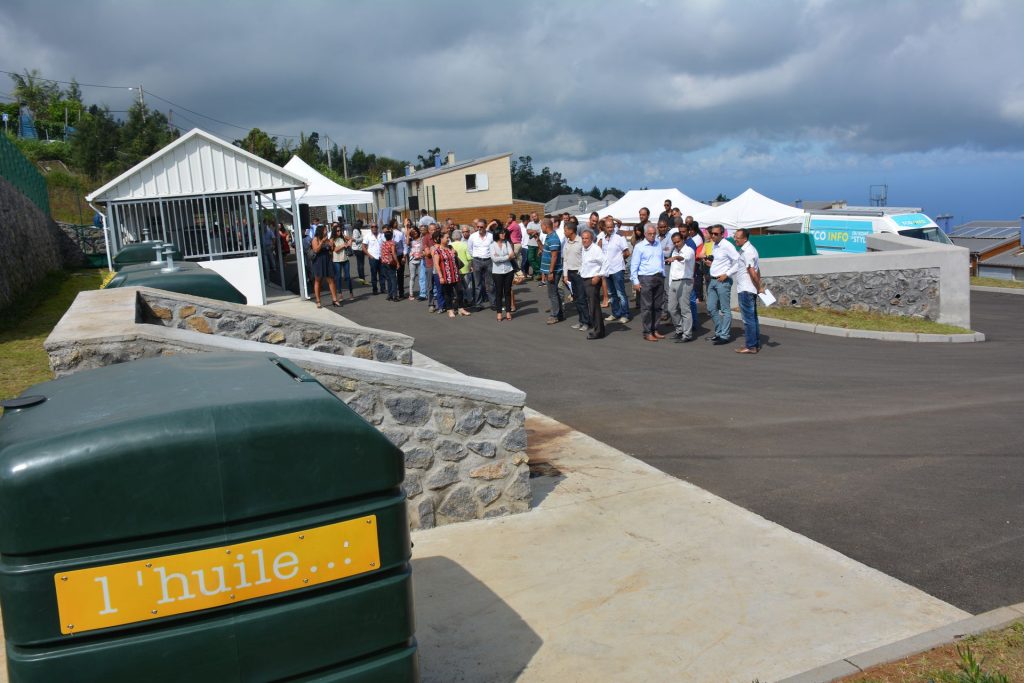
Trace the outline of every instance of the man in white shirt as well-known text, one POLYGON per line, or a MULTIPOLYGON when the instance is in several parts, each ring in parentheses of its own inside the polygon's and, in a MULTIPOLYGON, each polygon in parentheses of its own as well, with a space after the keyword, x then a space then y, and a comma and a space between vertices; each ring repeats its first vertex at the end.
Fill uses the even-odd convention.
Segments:
POLYGON ((744 325, 745 347, 737 349, 737 353, 756 354, 760 350, 759 335, 759 322, 757 312, 757 295, 765 290, 759 274, 759 255, 756 249, 749 240, 749 232, 745 229, 737 229, 734 235, 735 242, 740 248, 740 254, 742 261, 742 266, 736 277, 736 283, 740 310, 744 325))
POLYGON ((731 342, 731 327, 732 317, 730 303, 732 285, 735 277, 742 267, 742 258, 732 243, 724 239, 725 229, 721 224, 711 226, 709 230, 714 246, 712 256, 707 259, 710 263, 710 280, 707 297, 707 307, 715 328, 715 333, 711 340, 716 346, 731 342))
POLYGON ((380 263, 381 249, 383 238, 376 223, 371 223, 369 235, 364 233, 363 238, 363 252, 369 259, 369 265, 372 293, 375 295, 384 290, 385 286, 383 270, 380 263))
POLYGON ((486 222, 482 219, 476 219, 475 224, 476 230, 467 240, 467 245, 472 261, 472 270, 476 287, 476 294, 467 297, 475 306, 482 307, 489 304, 493 307, 493 289, 491 270, 492 263, 491 254, 491 245, 493 241, 493 235, 486 230, 486 222))
POLYGON ((677 231, 671 238, 673 247, 666 262, 669 266, 668 301, 668 308, 675 330, 672 341, 679 343, 692 341, 693 319, 690 307, 690 296, 693 286, 693 276, 696 253, 694 249, 683 239, 683 235, 677 231))
POLYGON ((426 209, 420 209, 421 217, 418 222, 418 226, 422 227, 428 227, 430 224, 435 222, 435 218, 431 217, 426 209))
POLYGON ((531 275, 537 279, 540 279, 540 234, 541 228, 538 214, 534 211, 530 216, 530 220, 525 227, 527 235, 526 241, 527 249, 527 259, 529 263, 531 275))
POLYGON ((625 290, 625 260, 630 254, 629 244, 624 237, 616 231, 616 220, 609 216, 604 219, 604 227, 605 233, 601 244, 605 260, 603 270, 606 279, 611 307, 611 314, 605 318, 606 323, 613 320, 623 323, 628 323, 630 319, 629 314, 628 301, 625 290))
POLYGON ((587 339, 592 340, 601 338, 605 336, 605 327, 601 312, 601 304, 603 273, 605 258, 602 248, 596 245, 593 231, 588 227, 582 233, 582 255, 579 275, 583 285, 582 298, 586 300, 589 323, 587 339))
POLYGON ((582 238, 578 236, 575 223, 570 220, 566 225, 566 240, 562 244, 561 256, 563 264, 563 283, 570 288, 573 302, 577 310, 578 322, 571 326, 574 330, 586 330, 591 327, 584 290, 584 284, 580 274, 582 259, 582 238))

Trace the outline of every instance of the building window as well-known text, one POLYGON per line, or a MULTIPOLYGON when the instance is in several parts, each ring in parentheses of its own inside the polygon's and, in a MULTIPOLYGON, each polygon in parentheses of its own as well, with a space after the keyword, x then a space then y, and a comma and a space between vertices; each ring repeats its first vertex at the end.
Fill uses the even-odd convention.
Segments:
POLYGON ((466 174, 466 191, 469 192, 484 191, 488 190, 488 176, 484 173, 479 173, 475 174, 466 174))

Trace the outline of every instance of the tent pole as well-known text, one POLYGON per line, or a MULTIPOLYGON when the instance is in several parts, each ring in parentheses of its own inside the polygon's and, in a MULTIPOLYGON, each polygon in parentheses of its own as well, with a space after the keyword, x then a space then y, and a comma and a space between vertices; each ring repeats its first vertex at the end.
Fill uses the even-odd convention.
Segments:
POLYGON ((306 275, 305 252, 305 246, 302 237, 302 229, 299 209, 296 201, 294 188, 290 188, 289 191, 292 210, 293 230, 296 240, 296 256, 299 278, 300 296, 304 299, 309 299, 306 275))

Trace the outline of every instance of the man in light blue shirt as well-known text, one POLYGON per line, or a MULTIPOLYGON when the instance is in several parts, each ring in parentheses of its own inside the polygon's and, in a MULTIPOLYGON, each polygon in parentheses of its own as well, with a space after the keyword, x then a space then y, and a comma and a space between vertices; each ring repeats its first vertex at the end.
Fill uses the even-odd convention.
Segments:
POLYGON ((630 267, 630 274, 634 289, 639 290, 641 315, 644 339, 653 342, 666 337, 656 329, 662 313, 661 308, 665 299, 664 271, 665 259, 661 244, 656 235, 656 228, 648 223, 644 230, 645 240, 637 244, 633 249, 630 267))

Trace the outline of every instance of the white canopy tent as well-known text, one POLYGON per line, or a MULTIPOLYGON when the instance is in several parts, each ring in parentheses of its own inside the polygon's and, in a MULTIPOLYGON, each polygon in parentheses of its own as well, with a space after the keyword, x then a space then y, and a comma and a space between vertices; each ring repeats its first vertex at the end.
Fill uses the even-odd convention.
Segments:
POLYGON ((717 207, 710 208, 699 214, 694 214, 694 218, 705 228, 709 225, 720 224, 730 232, 740 228, 749 229, 797 223, 801 223, 806 215, 803 209, 781 203, 764 196, 749 188, 736 198, 717 207))
POLYGON ((369 192, 347 188, 331 180, 309 165, 297 156, 293 156, 285 165, 284 169, 297 176, 305 179, 309 186, 303 191, 297 192, 296 198, 298 202, 312 206, 333 206, 367 204, 373 204, 373 194, 369 192))
MULTIPOLYGON (((629 191, 617 201, 597 211, 602 218, 609 215, 626 223, 637 223, 639 219, 639 210, 644 207, 648 208, 651 213, 651 220, 656 222, 659 215, 663 210, 663 202, 667 199, 672 201, 672 206, 680 208, 683 216, 692 215, 696 217, 698 213, 706 211, 709 207, 705 204, 693 199, 674 188, 666 189, 634 190, 629 191)), ((590 216, 588 212, 577 217, 584 222, 590 216)))

